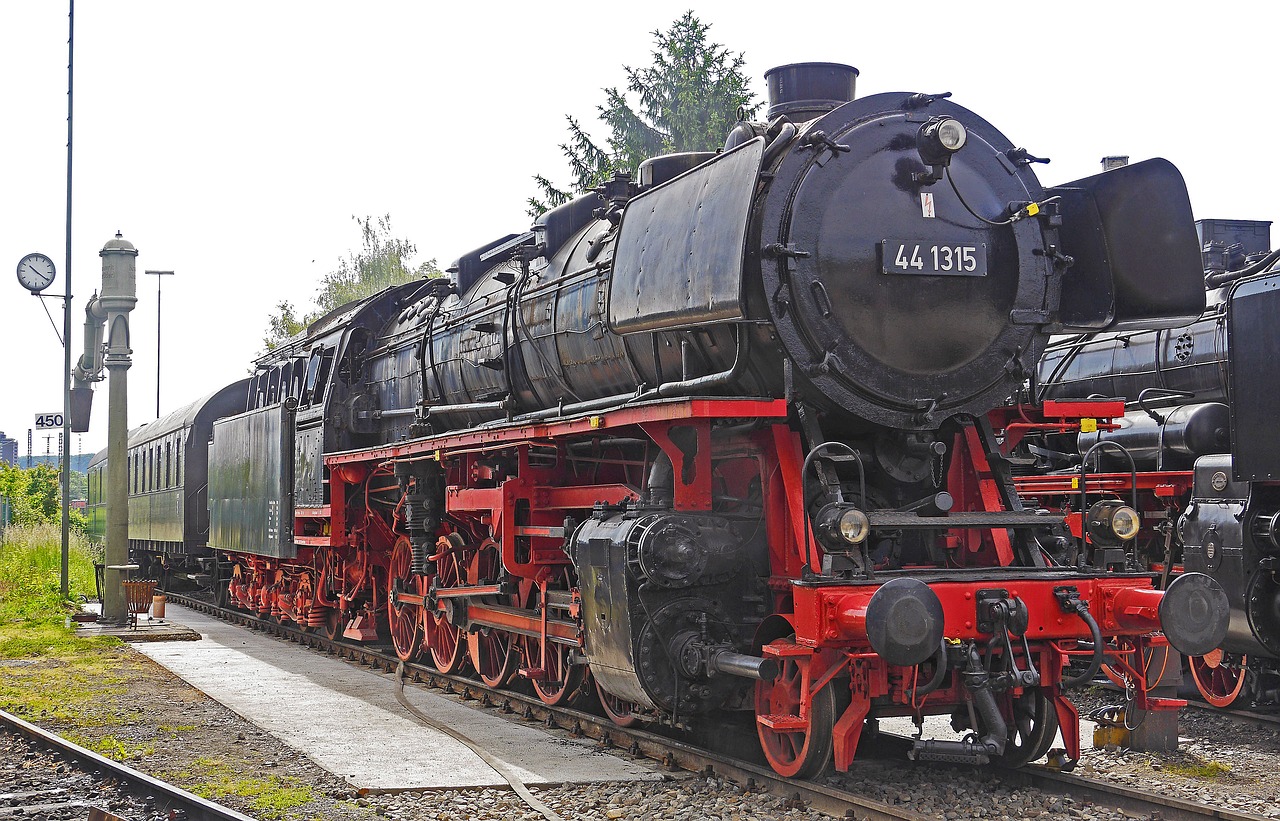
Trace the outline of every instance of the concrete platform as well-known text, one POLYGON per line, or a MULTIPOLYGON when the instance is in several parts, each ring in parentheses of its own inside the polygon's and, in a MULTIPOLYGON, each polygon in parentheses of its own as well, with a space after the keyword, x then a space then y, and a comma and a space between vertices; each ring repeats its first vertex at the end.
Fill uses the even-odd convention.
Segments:
MULTIPOLYGON (((136 627, 125 625, 110 625, 97 622, 75 622, 75 636, 82 638, 97 636, 112 636, 128 642, 198 641, 201 637, 198 631, 170 619, 156 619, 147 614, 138 615, 136 627)), ((85 606, 85 612, 100 613, 100 604, 91 603, 85 606)))
MULTIPOLYGON (((202 641, 191 643, 145 642, 135 645, 141 652, 357 788, 382 791, 502 786, 507 782, 464 744, 417 721, 397 702, 394 676, 363 669, 277 638, 230 625, 191 610, 170 604, 167 616, 201 633, 202 641)), ((539 727, 512 722, 503 717, 409 685, 404 689, 410 703, 433 719, 458 730, 505 763, 527 784, 591 783, 661 779, 656 771, 598 750, 593 743, 550 736, 539 727)))

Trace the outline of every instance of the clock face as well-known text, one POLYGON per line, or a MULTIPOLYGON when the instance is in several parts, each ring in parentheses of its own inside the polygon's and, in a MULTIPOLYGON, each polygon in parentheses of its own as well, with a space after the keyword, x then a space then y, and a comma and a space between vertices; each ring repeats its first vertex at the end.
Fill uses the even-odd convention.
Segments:
POLYGON ((44 254, 32 253, 24 257, 19 263, 17 269, 17 276, 20 283, 34 293, 42 291, 52 283, 55 277, 55 267, 53 261, 44 254))

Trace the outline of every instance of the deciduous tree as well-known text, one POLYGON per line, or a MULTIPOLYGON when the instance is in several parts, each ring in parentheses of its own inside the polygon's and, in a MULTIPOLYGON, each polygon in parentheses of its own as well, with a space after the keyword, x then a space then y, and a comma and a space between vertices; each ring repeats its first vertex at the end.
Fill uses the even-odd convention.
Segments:
POLYGON ((388 287, 418 279, 442 275, 434 258, 415 265, 411 262, 418 249, 409 240, 395 237, 392 232, 390 215, 375 218, 352 217, 361 228, 362 248, 339 261, 337 268, 323 277, 314 300, 314 309, 299 317, 293 303, 285 299, 278 303, 271 314, 263 341, 265 350, 269 351, 301 332, 312 322, 335 308, 372 295, 388 287))

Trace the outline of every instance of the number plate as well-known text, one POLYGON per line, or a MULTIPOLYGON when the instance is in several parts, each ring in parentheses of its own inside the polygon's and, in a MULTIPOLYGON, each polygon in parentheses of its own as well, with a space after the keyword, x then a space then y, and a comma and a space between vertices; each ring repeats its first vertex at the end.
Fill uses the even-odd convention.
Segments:
POLYGON ((966 276, 979 277, 987 275, 986 243, 974 244, 946 244, 925 241, 884 239, 880 244, 883 274, 943 276, 966 276))

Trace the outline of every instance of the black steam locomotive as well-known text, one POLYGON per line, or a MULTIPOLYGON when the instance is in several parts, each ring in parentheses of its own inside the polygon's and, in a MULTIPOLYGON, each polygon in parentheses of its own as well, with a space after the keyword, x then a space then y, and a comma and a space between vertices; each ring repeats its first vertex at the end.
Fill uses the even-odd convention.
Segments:
POLYGON ((1175 168, 1160 159, 1046 190, 1031 171, 1036 158, 944 94, 890 93, 854 100, 854 68, 809 63, 770 70, 768 121, 739 123, 721 151, 658 157, 458 260, 445 278, 405 284, 334 312, 257 362, 243 412, 215 422, 207 463, 212 576, 225 599, 260 613, 361 641, 387 634, 403 659, 425 656, 445 672, 468 668, 493 687, 523 680, 552 705, 594 690, 614 721, 706 726, 725 710, 753 710, 764 755, 780 773, 803 776, 850 764, 867 717, 953 713, 964 740, 919 740, 911 754, 920 759, 1020 763, 1045 754, 1061 726, 1068 759, 1080 753, 1066 661, 1080 655, 1095 670, 1105 654, 1139 668, 1156 629, 1189 653, 1216 647, 1226 629, 1224 594, 1210 578, 1191 573, 1159 592, 1149 574, 1056 560, 1052 547, 1068 537, 1064 517, 1022 508, 987 414, 1028 378, 1052 333, 1178 326, 1203 311, 1197 250, 1185 189, 1175 168))
POLYGON ((1140 473, 1131 481, 1126 453, 1105 447, 1094 470, 1111 471, 1110 479, 1097 478, 1094 487, 1125 497, 1136 488, 1146 515, 1142 537, 1150 541, 1149 561, 1209 574, 1223 586, 1232 604, 1231 626, 1223 645, 1205 656, 1191 659, 1191 673, 1204 698, 1225 707, 1242 698, 1270 704, 1280 700, 1280 480, 1280 440, 1274 416, 1277 355, 1280 351, 1274 324, 1280 304, 1280 252, 1271 250, 1269 221, 1205 220, 1196 223, 1202 244, 1208 307, 1197 322, 1157 331, 1079 336, 1058 341, 1047 350, 1039 370, 1041 396, 1048 399, 1093 395, 1125 397, 1132 401, 1118 427, 1051 443, 1043 453, 1055 467, 1080 456, 1101 440, 1122 445, 1140 473))

